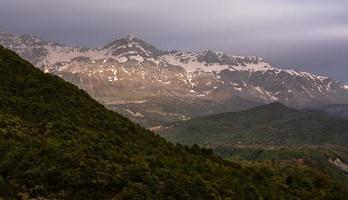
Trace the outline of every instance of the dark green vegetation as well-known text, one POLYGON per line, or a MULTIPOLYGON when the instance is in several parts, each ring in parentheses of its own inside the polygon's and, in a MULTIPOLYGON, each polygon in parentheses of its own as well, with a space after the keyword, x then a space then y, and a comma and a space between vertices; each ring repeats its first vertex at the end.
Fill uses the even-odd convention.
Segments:
POLYGON ((175 146, 150 132, 132 123, 128 119, 108 110, 89 97, 86 93, 56 77, 39 71, 13 53, 0 47, 0 198, 11 199, 42 197, 50 199, 249 199, 345 199, 348 195, 348 186, 319 170, 300 163, 283 163, 276 165, 271 163, 249 164, 234 164, 213 156, 211 150, 200 148, 196 145, 190 148, 179 145, 175 146))
POLYGON ((246 111, 208 116, 170 124, 166 129, 162 129, 162 135, 171 141, 187 144, 197 143, 207 148, 213 149, 214 153, 228 160, 235 161, 245 161, 245 160, 262 162, 266 161, 281 162, 298 162, 299 160, 307 164, 321 169, 342 180, 347 180, 348 168, 347 146, 348 142, 348 121, 342 118, 338 118, 318 111, 310 110, 300 111, 289 108, 279 103, 274 103, 257 107, 246 111))
POLYGON ((191 120, 183 121, 172 124, 162 130, 162 135, 171 141, 187 144, 192 144, 196 143, 201 144, 251 144, 274 145, 310 145, 333 144, 348 144, 348 121, 344 119, 333 117, 318 111, 300 111, 289 108, 279 103, 273 103, 266 105, 257 107, 246 111, 222 114, 196 118, 191 120))
POLYGON ((348 119, 348 104, 331 104, 327 105, 323 105, 315 107, 313 107, 313 109, 322 111, 327 113, 333 116, 341 117, 347 119, 348 119))
POLYGON ((312 166, 315 166, 324 170, 328 172, 337 178, 347 181, 348 173, 348 146, 344 147, 335 145, 309 146, 305 145, 304 146, 290 147, 260 146, 259 145, 255 146, 252 145, 248 146, 220 146, 210 146, 210 148, 213 148, 216 154, 223 157, 228 160, 235 161, 240 161, 244 160, 253 161, 289 161, 302 162, 312 166))

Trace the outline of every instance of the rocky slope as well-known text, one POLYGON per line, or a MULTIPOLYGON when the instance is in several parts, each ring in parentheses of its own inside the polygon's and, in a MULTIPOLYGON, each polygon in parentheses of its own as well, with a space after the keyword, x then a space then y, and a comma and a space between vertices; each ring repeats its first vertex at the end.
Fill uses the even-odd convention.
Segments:
POLYGON ((348 102, 348 86, 326 77, 316 76, 309 73, 290 70, 283 70, 274 67, 261 58, 255 57, 230 56, 223 53, 209 50, 198 53, 173 51, 169 52, 160 50, 145 42, 131 35, 116 40, 99 48, 92 49, 79 47, 70 47, 43 40, 37 37, 28 35, 18 36, 2 33, 0 37, 0 44, 16 52, 41 70, 57 75, 85 90, 94 98, 108 107, 125 115, 135 121, 147 126, 154 126, 170 121, 188 119, 193 117, 231 111, 243 110, 258 105, 278 101, 291 107, 300 108, 323 104, 339 104, 348 102))

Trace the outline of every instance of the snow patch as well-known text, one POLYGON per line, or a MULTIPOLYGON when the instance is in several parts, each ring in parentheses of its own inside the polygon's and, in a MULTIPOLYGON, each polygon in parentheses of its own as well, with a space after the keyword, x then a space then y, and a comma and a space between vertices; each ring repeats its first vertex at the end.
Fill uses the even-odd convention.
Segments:
POLYGON ((242 91, 242 88, 240 87, 235 87, 233 88, 239 91, 242 91))
POLYGON ((128 109, 125 109, 127 112, 136 117, 144 117, 144 115, 143 115, 139 112, 134 112, 128 109))
POLYGON ((129 60, 125 57, 120 57, 117 61, 121 63, 127 62, 129 60))
MULTIPOLYGON (((179 52, 181 53, 171 54, 161 56, 161 59, 171 65, 184 67, 183 68, 188 72, 193 72, 198 70, 202 70, 205 72, 215 72, 219 73, 224 70, 228 69, 232 71, 266 71, 274 68, 269 65, 271 64, 261 61, 257 64, 248 64, 244 66, 238 65, 231 65, 215 63, 207 63, 203 61, 202 62, 198 61, 198 56, 201 54, 195 53, 189 53, 179 52)), ((223 54, 218 52, 217 55, 221 57, 223 54)))
POLYGON ((130 56, 129 59, 131 60, 135 60, 139 62, 140 63, 144 62, 144 58, 142 56, 138 55, 134 56, 130 56))

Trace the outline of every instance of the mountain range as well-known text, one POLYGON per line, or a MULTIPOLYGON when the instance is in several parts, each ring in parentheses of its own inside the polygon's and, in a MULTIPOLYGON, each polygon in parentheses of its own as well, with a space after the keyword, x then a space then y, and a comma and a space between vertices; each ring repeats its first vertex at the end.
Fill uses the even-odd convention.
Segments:
POLYGON ((318 76, 305 72, 276 68, 262 58, 254 56, 234 56, 210 50, 199 52, 163 51, 132 35, 116 40, 98 48, 71 47, 44 40, 38 37, 29 35, 17 36, 1 32, 0 37, 0 44, 16 52, 25 59, 44 72, 54 74, 76 85, 90 94, 93 98, 102 103, 110 109, 114 110, 147 127, 153 127, 173 121, 190 119, 190 118, 232 111, 239 111, 276 101, 294 108, 304 108, 322 105, 348 103, 348 85, 333 80, 327 77, 318 76))
POLYGON ((56 76, 40 71, 14 53, 0 46, 0 199, 112 199, 128 200, 145 199, 246 199, 250 200, 265 199, 273 200, 284 199, 294 200, 299 199, 346 199, 348 186, 345 182, 330 175, 322 168, 297 161, 289 162, 240 164, 227 161, 213 155, 211 150, 194 146, 173 145, 157 135, 133 123, 125 117, 109 110, 93 99, 84 91, 56 76))

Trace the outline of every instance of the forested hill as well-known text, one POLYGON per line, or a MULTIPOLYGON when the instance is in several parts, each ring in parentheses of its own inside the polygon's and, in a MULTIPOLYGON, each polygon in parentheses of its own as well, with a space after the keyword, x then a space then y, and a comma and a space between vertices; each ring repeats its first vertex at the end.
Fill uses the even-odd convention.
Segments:
POLYGON ((186 144, 215 144, 219 143, 232 144, 248 144, 271 145, 311 145, 334 144, 344 145, 348 143, 348 120, 332 116, 318 111, 306 110, 302 111, 289 108, 277 102, 250 109, 245 111, 225 113, 203 117, 196 118, 171 124, 162 130, 162 135, 173 142, 180 142, 186 144))
POLYGON ((28 199, 32 198, 55 199, 343 199, 348 196, 348 187, 320 171, 300 163, 288 165, 260 165, 245 166, 224 161, 212 155, 211 151, 196 146, 189 148, 179 145, 175 146, 119 115, 106 109, 88 96, 85 92, 57 77, 43 73, 10 51, 0 47, 0 198, 9 199, 28 199))

